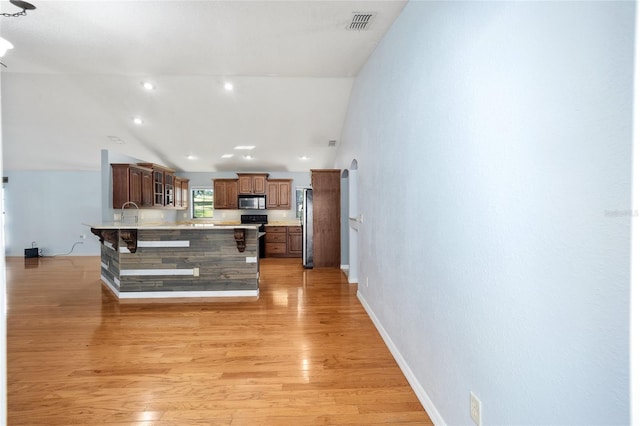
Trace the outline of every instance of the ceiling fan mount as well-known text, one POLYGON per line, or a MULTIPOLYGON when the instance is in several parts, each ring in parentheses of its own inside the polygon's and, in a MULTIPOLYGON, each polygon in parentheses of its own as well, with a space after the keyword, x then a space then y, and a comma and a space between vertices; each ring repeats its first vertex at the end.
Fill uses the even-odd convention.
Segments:
POLYGON ((0 16, 7 17, 12 17, 25 16, 27 10, 33 10, 37 8, 32 4, 26 1, 18 0, 10 0, 10 3, 19 8, 22 9, 20 12, 12 13, 4 13, 0 14, 0 16))

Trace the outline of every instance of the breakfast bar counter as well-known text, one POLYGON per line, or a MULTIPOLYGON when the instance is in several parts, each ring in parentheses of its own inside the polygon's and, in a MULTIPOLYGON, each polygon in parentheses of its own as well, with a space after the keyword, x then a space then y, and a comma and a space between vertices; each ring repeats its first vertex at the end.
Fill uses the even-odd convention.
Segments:
POLYGON ((254 225, 172 224, 147 225, 103 224, 91 226, 91 232, 99 238, 101 243, 101 280, 119 299, 144 298, 223 297, 258 296, 259 266, 258 226, 254 225))

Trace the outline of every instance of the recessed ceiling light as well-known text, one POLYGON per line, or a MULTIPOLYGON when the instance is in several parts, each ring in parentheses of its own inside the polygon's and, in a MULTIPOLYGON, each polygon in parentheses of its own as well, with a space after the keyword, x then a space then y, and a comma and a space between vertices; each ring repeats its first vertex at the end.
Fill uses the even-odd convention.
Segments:
POLYGON ((243 145, 239 145, 234 147, 235 150, 252 150, 256 147, 255 146, 243 145))
POLYGON ((224 89, 228 91, 232 91, 234 87, 232 83, 228 82, 225 82, 224 85, 224 89))
POLYGON ((198 158, 194 155, 190 155, 192 154, 189 155, 188 154, 186 158, 190 160, 195 160, 198 158))
POLYGON ((138 125, 144 124, 143 123, 143 122, 142 118, 138 117, 134 117, 133 120, 134 123, 138 125))
POLYGON ((220 157, 224 159, 231 158, 233 157, 233 154, 225 154, 220 157))
POLYGON ((243 158, 247 160, 250 160, 254 158, 250 155, 244 155, 243 158))
POLYGON ((308 160, 311 158, 305 155, 303 155, 299 157, 299 159, 305 161, 303 160, 308 160))
POLYGON ((149 91, 154 89, 155 87, 152 82, 144 81, 146 82, 142 82, 142 87, 143 85, 144 89, 149 90, 149 91))
POLYGON ((1 37, 0 38, 0 57, 2 57, 6 54, 7 50, 12 49, 14 48, 13 44, 7 40, 1 37))

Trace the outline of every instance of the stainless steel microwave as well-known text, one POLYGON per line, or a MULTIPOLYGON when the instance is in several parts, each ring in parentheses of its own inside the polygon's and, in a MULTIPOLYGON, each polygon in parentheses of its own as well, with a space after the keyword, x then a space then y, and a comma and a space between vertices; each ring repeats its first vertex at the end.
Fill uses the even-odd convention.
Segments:
POLYGON ((238 195, 238 208, 241 209, 254 209, 252 210, 266 209, 266 195, 238 195))

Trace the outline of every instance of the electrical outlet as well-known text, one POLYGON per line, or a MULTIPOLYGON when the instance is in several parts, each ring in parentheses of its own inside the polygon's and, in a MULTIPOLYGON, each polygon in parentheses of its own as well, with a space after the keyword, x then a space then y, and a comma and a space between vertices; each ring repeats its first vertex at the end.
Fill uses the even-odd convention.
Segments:
POLYGON ((470 392, 470 416, 477 426, 481 426, 482 422, 481 421, 481 403, 477 396, 472 392, 470 392))

